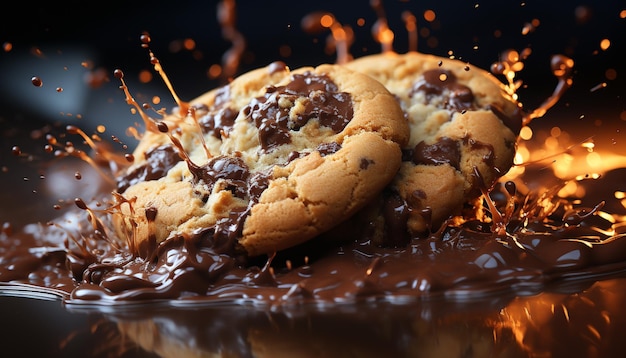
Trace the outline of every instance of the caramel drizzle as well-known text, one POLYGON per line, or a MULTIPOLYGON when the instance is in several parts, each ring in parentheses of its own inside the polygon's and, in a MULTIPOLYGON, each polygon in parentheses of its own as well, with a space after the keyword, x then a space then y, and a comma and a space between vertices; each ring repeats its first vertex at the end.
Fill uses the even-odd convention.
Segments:
POLYGON ((370 0, 370 4, 376 13, 378 17, 372 28, 372 33, 374 37, 382 46, 382 52, 384 53, 393 52, 393 45, 394 35, 393 31, 389 28, 387 19, 385 11, 381 0, 370 0))
POLYGON ((409 52, 417 52, 418 41, 417 20, 415 16, 411 12, 407 10, 402 13, 402 18, 405 24, 406 29, 408 34, 408 40, 409 52))
POLYGON ((541 117, 552 107, 555 105, 564 94, 573 84, 572 73, 573 75, 574 60, 563 55, 554 55, 551 59, 551 67, 553 75, 559 80, 554 90, 552 95, 546 99, 543 103, 524 118, 523 124, 528 125, 533 119, 541 117))
POLYGON ((236 29, 236 5, 235 0, 222 0, 217 7, 217 17, 221 27, 223 37, 232 43, 232 47, 223 54, 223 67, 222 76, 226 81, 230 81, 236 73, 240 63, 241 58, 246 46, 246 41, 244 36, 236 29))
POLYGON ((150 62, 165 83, 169 91, 173 97, 179 109, 179 113, 180 117, 185 117, 187 111, 189 107, 189 103, 181 101, 181 100, 176 93, 170 81, 165 72, 164 72, 159 60, 149 48, 149 43, 152 41, 148 33, 143 33, 140 38, 142 43, 141 47, 148 49, 149 54, 150 58, 150 62))
POLYGON ((350 44, 353 42, 354 35, 352 29, 348 26, 344 26, 339 22, 333 14, 326 12, 313 12, 302 18, 301 25, 304 31, 310 33, 319 33, 327 29, 328 29, 332 32, 327 41, 327 46, 334 48, 337 54, 337 58, 336 63, 340 64, 344 64, 352 60, 353 58, 349 51, 350 44))
POLYGON ((120 228, 128 229, 130 227, 126 232, 122 233, 126 240, 129 252, 135 255, 139 255, 139 246, 137 241, 138 235, 138 227, 137 222, 133 219, 135 216, 134 204, 136 197, 129 199, 126 198, 122 195, 116 192, 112 193, 115 203, 115 204, 108 209, 114 215, 119 215, 124 223, 120 228), (122 213, 121 206, 125 204, 126 204, 131 214, 127 216, 122 213))
MULTIPOLYGON (((61 146, 57 140, 53 135, 49 134, 45 137, 48 143, 44 149, 49 152, 54 151, 54 155, 57 158, 69 156, 75 157, 84 161, 97 171, 100 176, 109 184, 114 184, 115 182, 108 173, 105 173, 88 154, 81 150, 76 148, 72 142, 66 142, 64 146, 62 146, 63 150, 59 149, 55 151, 52 147, 61 146)), ((80 135, 88 146, 98 155, 102 153, 94 141, 83 131, 77 127, 69 124, 65 129, 71 134, 76 134, 80 135)), ((115 163, 120 161, 117 157, 111 154, 107 154, 105 159, 106 159, 111 163, 115 163)), ((18 155, 15 148, 14 149, 14 154, 18 155)))
MULTIPOLYGON (((213 158, 207 146, 205 139, 202 133, 202 130, 196 114, 196 109, 188 102, 181 100, 174 90, 172 85, 168 77, 160 64, 159 60, 149 48, 149 44, 151 40, 148 33, 143 33, 141 36, 142 45, 141 46, 149 50, 150 61, 165 83, 169 91, 173 97, 178 107, 178 117, 181 121, 188 117, 192 119, 198 130, 201 143, 207 158, 213 158)), ((116 68, 114 75, 121 83, 120 87, 125 93, 127 103, 135 108, 143 120, 147 130, 156 133, 167 133, 172 142, 184 152, 181 143, 172 136, 169 128, 164 121, 157 121, 150 117, 144 110, 150 108, 149 104, 144 104, 141 107, 138 102, 132 96, 124 80, 124 74, 122 70, 116 68)))
POLYGON ((127 104, 135 108, 137 112, 141 116, 147 131, 158 132, 157 126, 155 121, 146 114, 143 109, 136 100, 132 96, 124 79, 124 72, 120 69, 116 69, 114 72, 114 77, 121 81, 120 89, 122 89, 125 95, 125 100, 127 104))
MULTIPOLYGON (((574 61, 570 58, 564 55, 552 55, 551 62, 551 68, 553 75, 559 80, 551 96, 546 99, 540 106, 524 116, 522 123, 523 127, 529 125, 531 121, 537 118, 543 117, 547 111, 551 108, 561 99, 564 94, 573 84, 573 73, 574 61)), ((505 90, 513 99, 518 100, 516 92, 521 86, 523 81, 515 80, 516 73, 524 68, 522 60, 529 55, 529 51, 523 51, 521 54, 514 50, 509 50, 502 53, 500 57, 500 61, 496 62, 491 65, 491 73, 498 75, 503 75, 507 82, 505 90)))

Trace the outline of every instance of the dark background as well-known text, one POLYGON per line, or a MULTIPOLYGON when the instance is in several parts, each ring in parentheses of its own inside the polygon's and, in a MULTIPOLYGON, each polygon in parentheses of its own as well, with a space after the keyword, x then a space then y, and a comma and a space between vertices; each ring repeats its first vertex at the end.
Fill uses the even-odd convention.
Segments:
MULTIPOLYGON (((23 3, 5 15, 0 40, 13 46, 12 51, 0 53, 1 92, 3 101, 14 105, 12 111, 34 111, 43 118, 57 120, 61 111, 65 116, 81 114, 85 122, 127 125, 130 120, 118 117, 128 114, 116 79, 95 91, 69 85, 71 80, 80 78, 84 71, 79 62, 87 60, 110 75, 117 68, 124 70, 133 94, 140 96, 161 95, 165 101, 170 97, 161 80, 155 77, 148 87, 133 84, 141 70, 151 70, 146 50, 140 47, 140 33, 149 32, 152 39, 151 48, 160 60, 181 99, 190 100, 218 84, 207 77, 207 70, 213 64, 220 63, 222 54, 232 45, 222 37, 216 14, 217 1, 197 1, 180 0, 164 2, 145 1, 125 2, 51 2, 35 5, 23 3), (194 39, 196 46, 193 51, 171 49, 170 45, 184 39, 194 39), (30 82, 31 76, 39 76, 44 82, 43 88, 35 88, 30 82), (33 49, 42 50, 42 56, 33 55, 33 49), (59 86, 65 88, 62 94, 54 90, 59 86)), ((618 115, 625 108, 626 72, 626 20, 619 15, 626 7, 618 1, 532 1, 522 2, 500 1, 477 1, 390 0, 382 2, 390 28, 395 32, 394 50, 402 53, 408 50, 407 34, 402 19, 402 13, 407 10, 417 16, 419 28, 429 30, 428 37, 419 36, 418 51, 445 56, 451 51, 457 57, 487 69, 504 50, 531 48, 532 52, 519 76, 527 87, 520 89, 521 98, 528 107, 535 107, 550 94, 556 83, 550 72, 549 61, 553 54, 566 54, 576 61, 575 85, 560 104, 564 107, 570 100, 583 98, 590 108, 616 106, 618 115), (534 19, 540 22, 533 32, 523 36, 522 27, 534 19), (436 21, 429 23, 421 16, 427 8, 436 12, 436 21), (606 80, 605 71, 610 68, 617 70, 617 79, 606 80), (600 50, 600 40, 611 39, 611 46, 605 51, 600 50), (608 82, 607 88, 591 93, 590 89, 603 82, 608 82)), ((378 16, 367 0, 351 1, 248 1, 237 1, 237 28, 247 40, 247 50, 243 57, 239 73, 278 59, 285 60, 292 68, 336 61, 336 55, 325 51, 327 32, 312 35, 301 30, 300 21, 306 14, 321 10, 333 13, 341 24, 349 26, 355 31, 355 40, 350 50, 354 57, 379 52, 381 48, 370 32, 378 16), (289 46, 292 55, 283 58, 278 50, 284 45, 289 46), (363 26, 356 25, 359 18, 366 20, 363 26)))

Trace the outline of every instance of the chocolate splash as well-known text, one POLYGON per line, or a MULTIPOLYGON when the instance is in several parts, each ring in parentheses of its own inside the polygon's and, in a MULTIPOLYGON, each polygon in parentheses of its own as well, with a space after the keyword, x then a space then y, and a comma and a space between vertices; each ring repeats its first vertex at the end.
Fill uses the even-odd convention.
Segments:
POLYGON ((172 168, 177 163, 182 160, 173 146, 168 144, 157 147, 154 148, 145 153, 145 161, 142 165, 135 168, 130 172, 117 179, 117 191, 122 194, 127 188, 139 182, 146 181, 156 180, 166 175, 168 170, 172 168))
MULTIPOLYGON (((67 303, 118 303, 150 300, 255 302, 280 306, 306 302, 358 302, 371 299, 390 301, 442 296, 467 297, 505 292, 538 291, 550 283, 605 274, 625 270, 626 241, 619 231, 611 234, 615 224, 598 214, 603 207, 580 206, 550 193, 521 192, 510 185, 496 186, 491 196, 495 206, 503 215, 496 217, 487 212, 483 216, 465 217, 462 225, 451 223, 426 238, 406 238, 395 241, 394 247, 381 247, 373 243, 366 227, 356 228, 351 233, 332 240, 323 236, 270 258, 249 259, 237 256, 217 245, 223 232, 225 240, 234 229, 228 220, 212 229, 189 236, 169 240, 159 245, 151 259, 134 258, 96 238, 91 228, 61 226, 62 221, 80 222, 81 212, 71 212, 56 225, 30 225, 20 232, 2 235, 0 277, 1 282, 28 284, 62 293, 67 303), (98 247, 97 255, 85 257, 78 245, 63 238, 69 235, 98 247), (491 220, 505 220, 506 236, 491 232, 491 220)), ((387 216, 399 222, 403 217, 401 204, 387 207, 387 216)))

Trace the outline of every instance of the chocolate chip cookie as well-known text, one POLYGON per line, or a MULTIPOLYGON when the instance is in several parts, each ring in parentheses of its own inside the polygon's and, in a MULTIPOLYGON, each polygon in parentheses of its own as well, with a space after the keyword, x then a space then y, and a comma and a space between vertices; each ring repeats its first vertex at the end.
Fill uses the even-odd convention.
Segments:
POLYGON ((201 236, 219 250, 243 249, 250 256, 273 253, 304 242, 332 228, 362 208, 389 184, 400 167, 403 147, 407 145, 409 137, 408 125, 398 102, 382 84, 368 76, 354 72, 342 66, 330 64, 291 70, 283 63, 278 62, 242 75, 225 86, 212 90, 189 103, 188 109, 151 122, 134 153, 135 162, 118 177, 117 197, 119 212, 113 217, 117 233, 127 238, 138 254, 148 256, 159 245, 169 239, 201 236))
POLYGON ((505 90, 504 85, 488 72, 458 60, 414 52, 404 54, 388 53, 365 56, 350 62, 344 66, 375 78, 387 87, 396 97, 409 123, 410 129, 410 140, 403 148, 403 158, 401 168, 386 191, 383 199, 374 206, 378 216, 373 215, 370 221, 377 220, 386 233, 378 235, 379 239, 391 244, 404 242, 408 239, 437 228, 449 217, 459 213, 465 204, 470 203, 481 195, 481 188, 490 188, 498 178, 505 174, 512 166, 516 148, 516 139, 522 123, 522 113, 519 105, 505 90))

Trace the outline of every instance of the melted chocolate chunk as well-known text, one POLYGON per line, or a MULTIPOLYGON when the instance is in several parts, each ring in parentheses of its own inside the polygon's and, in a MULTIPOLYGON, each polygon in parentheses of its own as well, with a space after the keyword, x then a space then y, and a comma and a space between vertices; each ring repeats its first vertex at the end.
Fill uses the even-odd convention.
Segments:
POLYGON ((150 222, 156 221, 155 220, 158 213, 158 209, 154 207, 149 207, 145 209, 146 219, 150 222))
POLYGON ((412 159, 413 163, 417 165, 421 164, 428 165, 439 165, 447 163, 454 167, 455 169, 460 170, 460 166, 461 152, 459 142, 456 141, 450 138, 444 137, 434 144, 428 145, 422 141, 416 145, 413 151, 412 159))
POLYGON ((489 144, 477 141, 468 136, 463 138, 463 144, 468 147, 472 150, 481 150, 486 151, 482 159, 488 166, 492 167, 496 170, 499 170, 495 166, 495 154, 493 146, 489 144))
POLYGON ((383 201, 382 212, 385 224, 384 234, 384 246, 393 247, 404 247, 410 240, 407 223, 410 211, 409 207, 399 194, 394 192, 385 192, 383 201))
POLYGON ((370 159, 366 158, 361 158, 360 163, 360 169, 365 170, 369 167, 370 164, 374 164, 374 161, 370 159))
POLYGON ((233 256, 238 256, 237 238, 241 236, 241 232, 245 221, 245 218, 249 213, 252 206, 257 203, 260 196, 267 188, 269 184, 269 174, 260 172, 247 176, 246 187, 246 192, 249 198, 249 205, 245 208, 241 208, 231 211, 228 217, 218 221, 214 227, 202 235, 211 242, 211 247, 219 253, 227 254, 233 256))
MULTIPOLYGON (((190 170, 194 176, 193 184, 204 186, 203 193, 210 193, 217 182, 221 180, 224 185, 223 189, 228 190, 236 197, 249 200, 248 206, 244 208, 237 208, 231 211, 227 217, 218 220, 214 226, 205 228, 201 233, 196 233, 209 243, 204 245, 221 254, 237 255, 236 240, 240 237, 245 219, 253 205, 257 203, 259 198, 269 185, 270 174, 265 172, 250 173, 249 168, 241 158, 233 156, 221 156, 211 158, 205 165, 198 167, 190 166, 190 170)), ((207 200, 208 196, 202 199, 207 200)))
POLYGON ((327 75, 317 75, 307 72, 308 73, 294 75, 291 82, 285 86, 277 87, 271 86, 267 88, 264 96, 252 100, 251 104, 243 110, 247 116, 259 130, 259 139, 263 151, 270 152, 276 147, 291 142, 290 131, 297 131, 312 119, 317 119, 322 126, 328 127, 337 133, 341 132, 353 117, 353 110, 351 96, 347 93, 338 91, 337 87, 327 75), (297 101, 301 101, 304 106, 304 110, 293 117, 290 112, 297 101))
MULTIPOLYGON (((297 152, 299 151, 294 151, 290 153, 287 158, 287 162, 284 164, 287 164, 291 162, 296 159, 306 156, 309 153, 297 152)), ((323 156, 325 155, 321 152, 319 153, 323 156)))
POLYGON ((316 149, 320 154, 323 157, 327 155, 333 154, 340 150, 342 146, 338 143, 334 142, 328 142, 326 143, 321 143, 316 149))
POLYGON ((182 160, 172 145, 167 144, 154 148, 147 152, 145 154, 146 161, 141 165, 117 179, 117 191, 122 194, 127 188, 137 183, 145 181, 156 180, 161 178, 166 175, 169 170, 180 161, 182 160))
MULTIPOLYGON (((411 98, 418 92, 425 92, 426 103, 434 102, 439 103, 441 108, 461 113, 467 110, 475 110, 474 95, 471 89, 467 86, 457 82, 457 77, 449 70, 439 68, 426 71, 420 79, 415 82, 409 94, 411 98), (442 97, 442 100, 434 101, 436 97, 442 97)), ((507 115, 497 104, 490 104, 486 108, 494 113, 515 135, 519 134, 522 124, 524 116, 523 110, 518 106, 512 115, 507 115)))
POLYGON ((220 140, 222 133, 227 133, 231 131, 238 113, 238 112, 229 107, 227 107, 216 111, 208 113, 198 120, 204 134, 210 134, 220 140))
POLYGON ((194 184, 199 185, 205 185, 209 193, 217 181, 221 179, 227 181, 226 188, 229 190, 237 197, 242 198, 246 195, 248 190, 247 179, 250 173, 248 167, 241 158, 228 156, 220 156, 212 158, 204 165, 200 167, 194 167, 190 166, 190 170, 194 176, 194 184))
POLYGON ((227 254, 231 256, 236 256, 236 240, 240 235, 245 221, 244 218, 249 214, 249 208, 241 208, 230 212, 228 217, 218 220, 212 229, 207 231, 203 236, 210 244, 211 249, 221 254, 227 254))
POLYGON ((237 111, 224 105, 230 100, 230 86, 226 85, 217 90, 217 92, 212 109, 204 108, 208 113, 199 118, 198 122, 200 125, 204 134, 210 134, 219 139, 221 138, 222 133, 228 133, 232 128, 239 111, 237 111))
POLYGON ((451 71, 439 68, 425 71, 422 77, 415 82, 409 94, 411 98, 418 92, 424 92, 427 103, 431 103, 436 97, 443 97, 441 107, 448 110, 458 112, 462 112, 466 110, 471 110, 475 108, 474 101, 474 96, 472 90, 468 87, 457 82, 457 77, 451 71))
POLYGON ((230 87, 229 85, 225 85, 218 89, 217 90, 216 95, 214 101, 214 106, 218 108, 224 107, 222 106, 229 101, 231 97, 230 91, 230 87))
POLYGON ((251 203, 256 203, 261 195, 267 188, 269 184, 270 174, 261 172, 258 172, 249 177, 248 182, 248 193, 251 203))

